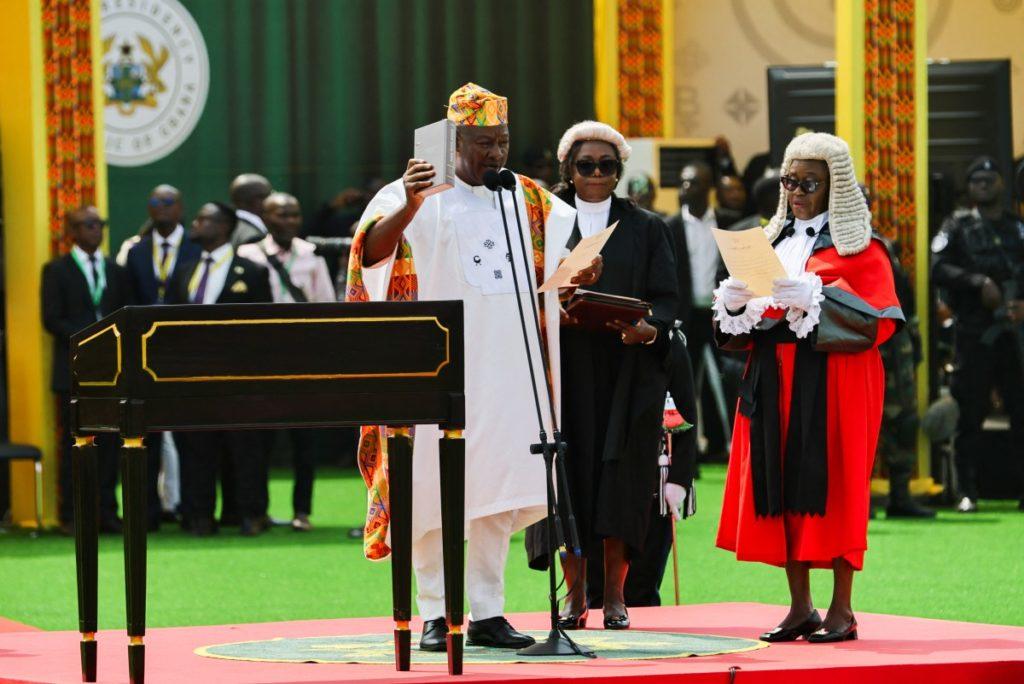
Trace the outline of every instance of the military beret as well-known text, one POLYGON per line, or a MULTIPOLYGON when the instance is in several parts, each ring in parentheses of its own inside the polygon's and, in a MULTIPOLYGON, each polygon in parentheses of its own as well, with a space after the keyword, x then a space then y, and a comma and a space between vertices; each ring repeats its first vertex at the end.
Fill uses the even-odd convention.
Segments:
POLYGON ((968 167, 966 171, 966 179, 969 181, 973 174, 980 171, 994 171, 998 173, 999 171, 996 161, 990 156, 984 155, 975 159, 968 167))

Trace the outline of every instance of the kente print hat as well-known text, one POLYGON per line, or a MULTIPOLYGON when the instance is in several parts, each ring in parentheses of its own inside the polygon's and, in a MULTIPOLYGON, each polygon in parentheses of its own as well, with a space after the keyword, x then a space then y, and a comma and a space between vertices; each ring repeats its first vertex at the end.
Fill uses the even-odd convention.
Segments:
POLYGON ((449 99, 447 118, 458 125, 473 126, 494 126, 508 123, 508 113, 507 98, 497 95, 486 89, 474 83, 467 83, 452 93, 449 99))

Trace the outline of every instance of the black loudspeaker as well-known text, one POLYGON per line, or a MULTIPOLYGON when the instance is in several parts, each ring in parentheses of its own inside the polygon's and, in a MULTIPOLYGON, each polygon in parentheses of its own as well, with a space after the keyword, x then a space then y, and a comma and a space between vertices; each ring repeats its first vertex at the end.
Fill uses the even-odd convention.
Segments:
MULTIPOLYGON (((929 171, 932 176, 942 176, 957 190, 964 188, 964 172, 972 160, 981 155, 990 155, 995 158, 1006 181, 1006 199, 1009 207, 1013 183, 1012 117, 1009 60, 939 61, 928 65, 929 131, 929 171)), ((773 166, 781 165, 785 147, 797 131, 804 128, 820 132, 835 133, 835 69, 830 66, 774 66, 767 69, 770 150, 773 166)))

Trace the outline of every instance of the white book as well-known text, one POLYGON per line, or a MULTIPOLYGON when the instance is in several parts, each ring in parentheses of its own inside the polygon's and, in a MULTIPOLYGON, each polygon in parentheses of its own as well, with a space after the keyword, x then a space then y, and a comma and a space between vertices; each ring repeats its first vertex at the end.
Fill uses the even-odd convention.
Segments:
POLYGON ((424 160, 432 165, 435 171, 435 175, 431 180, 432 186, 420 192, 425 197, 448 189, 454 186, 455 172, 456 128, 454 122, 444 119, 416 129, 414 140, 414 158, 424 160))

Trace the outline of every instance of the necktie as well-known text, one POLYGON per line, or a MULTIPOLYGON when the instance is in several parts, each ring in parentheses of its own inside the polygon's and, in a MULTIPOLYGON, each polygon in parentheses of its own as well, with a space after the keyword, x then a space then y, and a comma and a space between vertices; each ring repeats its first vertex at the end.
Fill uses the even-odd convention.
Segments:
POLYGON ((95 252, 89 255, 89 266, 92 283, 92 298, 95 315, 98 321, 102 317, 100 303, 102 296, 98 275, 96 260, 97 256, 95 252))
POLYGON ((192 303, 203 303, 204 301, 205 293, 213 259, 209 254, 203 257, 202 272, 200 278, 195 294, 192 299, 192 303))
POLYGON ((171 244, 168 240, 163 240, 161 243, 161 253, 160 266, 161 280, 166 281, 168 275, 167 270, 171 244))

